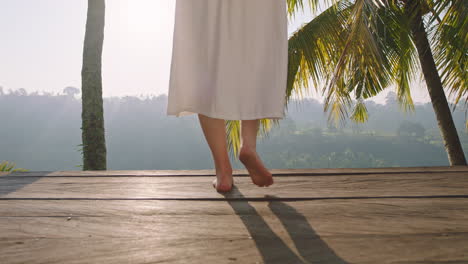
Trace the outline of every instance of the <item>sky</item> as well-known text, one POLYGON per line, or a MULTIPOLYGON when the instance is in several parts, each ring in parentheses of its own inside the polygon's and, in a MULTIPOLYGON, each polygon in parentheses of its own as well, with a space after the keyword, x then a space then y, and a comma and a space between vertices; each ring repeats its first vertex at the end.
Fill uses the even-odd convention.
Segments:
MULTIPOLYGON (((87 0, 0 0, 0 84, 5 91, 23 88, 29 93, 34 91, 60 93, 68 86, 81 87, 82 52, 86 20, 87 0)), ((102 72, 103 78, 103 96, 146 96, 167 94, 169 82, 175 7, 175 0, 107 0, 102 72)), ((420 81, 412 87, 413 100, 417 103, 424 103, 430 101, 424 84, 420 81)), ((295 19, 289 19, 288 31, 290 35, 302 24, 310 21, 313 17, 309 12, 296 15, 295 19)), ((395 89, 390 87, 384 92, 370 100, 383 104, 387 93, 395 89)), ((323 98, 312 89, 307 97, 311 97, 323 102, 323 98)))

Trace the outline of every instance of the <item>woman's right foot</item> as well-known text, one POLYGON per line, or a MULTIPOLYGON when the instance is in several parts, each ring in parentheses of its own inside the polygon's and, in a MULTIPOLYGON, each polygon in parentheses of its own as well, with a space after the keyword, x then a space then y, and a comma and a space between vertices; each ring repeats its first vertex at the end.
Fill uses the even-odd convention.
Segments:
POLYGON ((248 171, 253 183, 261 187, 265 187, 269 186, 273 183, 273 179, 272 175, 268 170, 263 164, 258 155, 256 151, 248 148, 241 148, 239 155, 239 159, 244 165, 248 171))

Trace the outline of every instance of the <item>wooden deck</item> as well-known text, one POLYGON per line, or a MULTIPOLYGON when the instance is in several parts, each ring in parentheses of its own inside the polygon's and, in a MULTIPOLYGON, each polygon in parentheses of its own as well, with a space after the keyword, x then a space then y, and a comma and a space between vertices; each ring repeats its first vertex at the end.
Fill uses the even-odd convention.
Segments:
POLYGON ((448 167, 408 167, 400 168, 272 170, 276 183, 267 189, 253 186, 245 170, 234 170, 236 188, 228 195, 220 195, 211 187, 214 170, 181 171, 162 170, 154 171, 72 171, 3 173, 0 179, 0 263, 373 263, 468 263, 468 166, 448 167))

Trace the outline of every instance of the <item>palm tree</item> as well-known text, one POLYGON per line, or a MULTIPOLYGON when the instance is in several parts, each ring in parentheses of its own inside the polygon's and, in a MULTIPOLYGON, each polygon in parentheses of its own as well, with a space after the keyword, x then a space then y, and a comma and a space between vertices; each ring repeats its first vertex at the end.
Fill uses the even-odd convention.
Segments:
MULTIPOLYGON (((443 88, 442 82, 433 56, 423 20, 423 15, 428 8, 427 3, 421 0, 417 1, 411 1, 407 0, 404 4, 404 9, 408 17, 410 17, 410 27, 414 43, 419 55, 419 60, 426 83, 433 107, 444 142, 448 157, 451 165, 466 165, 465 157, 452 117, 443 88)), ((459 74, 462 76, 455 76, 456 81, 451 85, 459 85, 457 102, 466 90, 466 85, 467 76, 466 69, 461 65, 454 61, 461 56, 452 56, 441 51, 445 47, 439 47, 438 52, 450 58, 440 57, 442 61, 451 64, 448 69, 448 74, 459 74)), ((462 1, 446 1, 454 3, 449 12, 451 19, 460 10, 468 11, 467 3, 462 3, 462 1)), ((465 63, 468 39, 465 37, 460 44, 464 45, 464 49, 461 49, 458 55, 465 53, 465 63)), ((465 36, 468 36, 466 29, 468 29, 468 23, 467 12, 464 17, 459 17, 458 21, 465 20, 465 36)), ((442 26, 454 26, 444 22, 442 26)), ((444 4, 440 0, 437 4, 444 4)), ((464 32, 455 32, 459 35, 464 32)), ((440 40, 444 43, 444 38, 440 40)), ((449 44, 449 47, 454 46, 449 44)))
POLYGON ((82 128, 83 156, 83 170, 106 170, 106 149, 104 127, 103 102, 102 95, 102 86, 101 65, 104 34, 105 16, 105 0, 88 0, 88 6, 86 27, 83 52, 83 61, 81 74, 82 78, 82 128))
MULTIPOLYGON (((419 67, 422 70, 451 165, 466 165, 465 158, 444 92, 443 87, 451 87, 451 93, 456 95, 455 107, 467 91, 466 85, 467 73, 465 68, 467 64, 468 16, 468 6, 461 0, 334 0, 327 3, 331 6, 295 32, 289 40, 289 66, 287 90, 287 100, 294 91, 300 95, 302 89, 309 89, 311 81, 316 91, 323 82, 322 94, 326 94, 324 110, 331 110, 327 120, 334 121, 336 125, 348 117, 348 108, 354 108, 350 119, 355 122, 365 122, 369 117, 363 100, 376 95, 387 88, 395 84, 399 104, 402 109, 414 111, 414 106, 410 92, 410 84, 419 67), (352 92, 356 99, 355 103, 351 98, 352 92)), ((288 0, 288 12, 291 17, 304 5, 303 0, 288 0)), ((313 13, 318 11, 318 0, 307 0, 313 13)), ((230 147, 236 144, 235 133, 229 132, 230 147)), ((468 121, 466 127, 468 131, 468 121)))

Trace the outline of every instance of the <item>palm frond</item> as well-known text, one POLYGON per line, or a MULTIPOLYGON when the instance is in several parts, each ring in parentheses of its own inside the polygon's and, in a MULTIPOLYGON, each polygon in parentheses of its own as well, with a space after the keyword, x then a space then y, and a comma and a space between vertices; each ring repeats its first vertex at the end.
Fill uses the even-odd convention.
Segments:
POLYGON ((343 44, 343 39, 344 25, 350 10, 349 1, 342 1, 329 8, 293 33, 289 40, 288 63, 287 102, 294 92, 302 99, 304 94, 310 87, 309 81, 312 81, 313 87, 318 91, 319 84, 330 76, 334 65, 337 60, 337 54, 343 44))
POLYGON ((363 123, 367 122, 369 115, 368 117, 368 112, 363 99, 361 98, 359 99, 358 99, 353 110, 353 112, 350 118, 356 123, 363 123))
POLYGON ((442 15, 442 19, 437 28, 435 36, 434 54, 435 60, 439 70, 444 87, 449 88, 449 95, 456 98, 453 110, 462 98, 466 108, 468 100, 468 90, 467 86, 468 74, 467 68, 468 64, 468 6, 464 0, 453 0, 451 1, 440 1, 435 7, 436 13, 442 15))
POLYGON ((228 151, 230 156, 233 158, 237 157, 240 150, 241 138, 241 121, 239 120, 225 120, 226 132, 226 138, 228 146, 228 151))
POLYGON ((279 119, 260 119, 260 128, 258 132, 258 136, 259 136, 262 138, 268 137, 269 135, 269 133, 273 127, 273 125, 279 125, 279 119))
MULTIPOLYGON (((343 38, 346 40, 341 50, 339 48, 340 56, 335 66, 332 78, 328 80, 322 91, 323 93, 327 92, 324 103, 325 111, 331 107, 331 116, 334 118, 340 117, 343 122, 347 116, 347 108, 351 107, 350 93, 354 91, 357 99, 362 98, 367 98, 376 95, 389 85, 392 79, 391 68, 392 64, 387 58, 384 53, 386 44, 379 32, 379 25, 382 25, 382 21, 378 11, 382 9, 383 3, 381 2, 369 0, 356 0, 352 6, 352 10, 346 23, 346 28, 343 38)), ((335 124, 339 121, 335 119, 335 124)), ((352 119, 356 121, 361 119, 352 119)))
POLYGON ((0 164, 0 172, 21 172, 28 171, 27 169, 19 168, 17 168, 15 169, 16 164, 13 162, 6 161, 2 161, 0 164))
POLYGON ((385 35, 379 34, 385 42, 385 45, 383 45, 384 51, 392 66, 391 70, 394 82, 396 86, 396 92, 399 105, 404 111, 415 110, 411 94, 411 87, 410 85, 419 67, 419 62, 416 49, 413 40, 411 36, 410 23, 409 19, 402 8, 396 5, 390 5, 383 9, 379 10, 379 14, 382 19, 382 25, 378 26, 383 29, 378 31, 383 33, 385 35))
POLYGON ((305 10, 306 2, 307 1, 308 6, 310 7, 310 11, 313 13, 317 12, 318 9, 320 4, 331 5, 339 1, 339 0, 287 0, 287 8, 288 14, 291 18, 295 18, 295 16, 299 11, 303 11, 305 10))
MULTIPOLYGON (((228 146, 228 150, 231 157, 234 158, 238 157, 241 145, 241 120, 225 120, 226 132, 226 138, 228 146)), ((266 119, 260 119, 259 129, 256 135, 262 138, 267 138, 270 132, 274 125, 279 126, 279 119, 270 119, 264 118, 266 119)))

